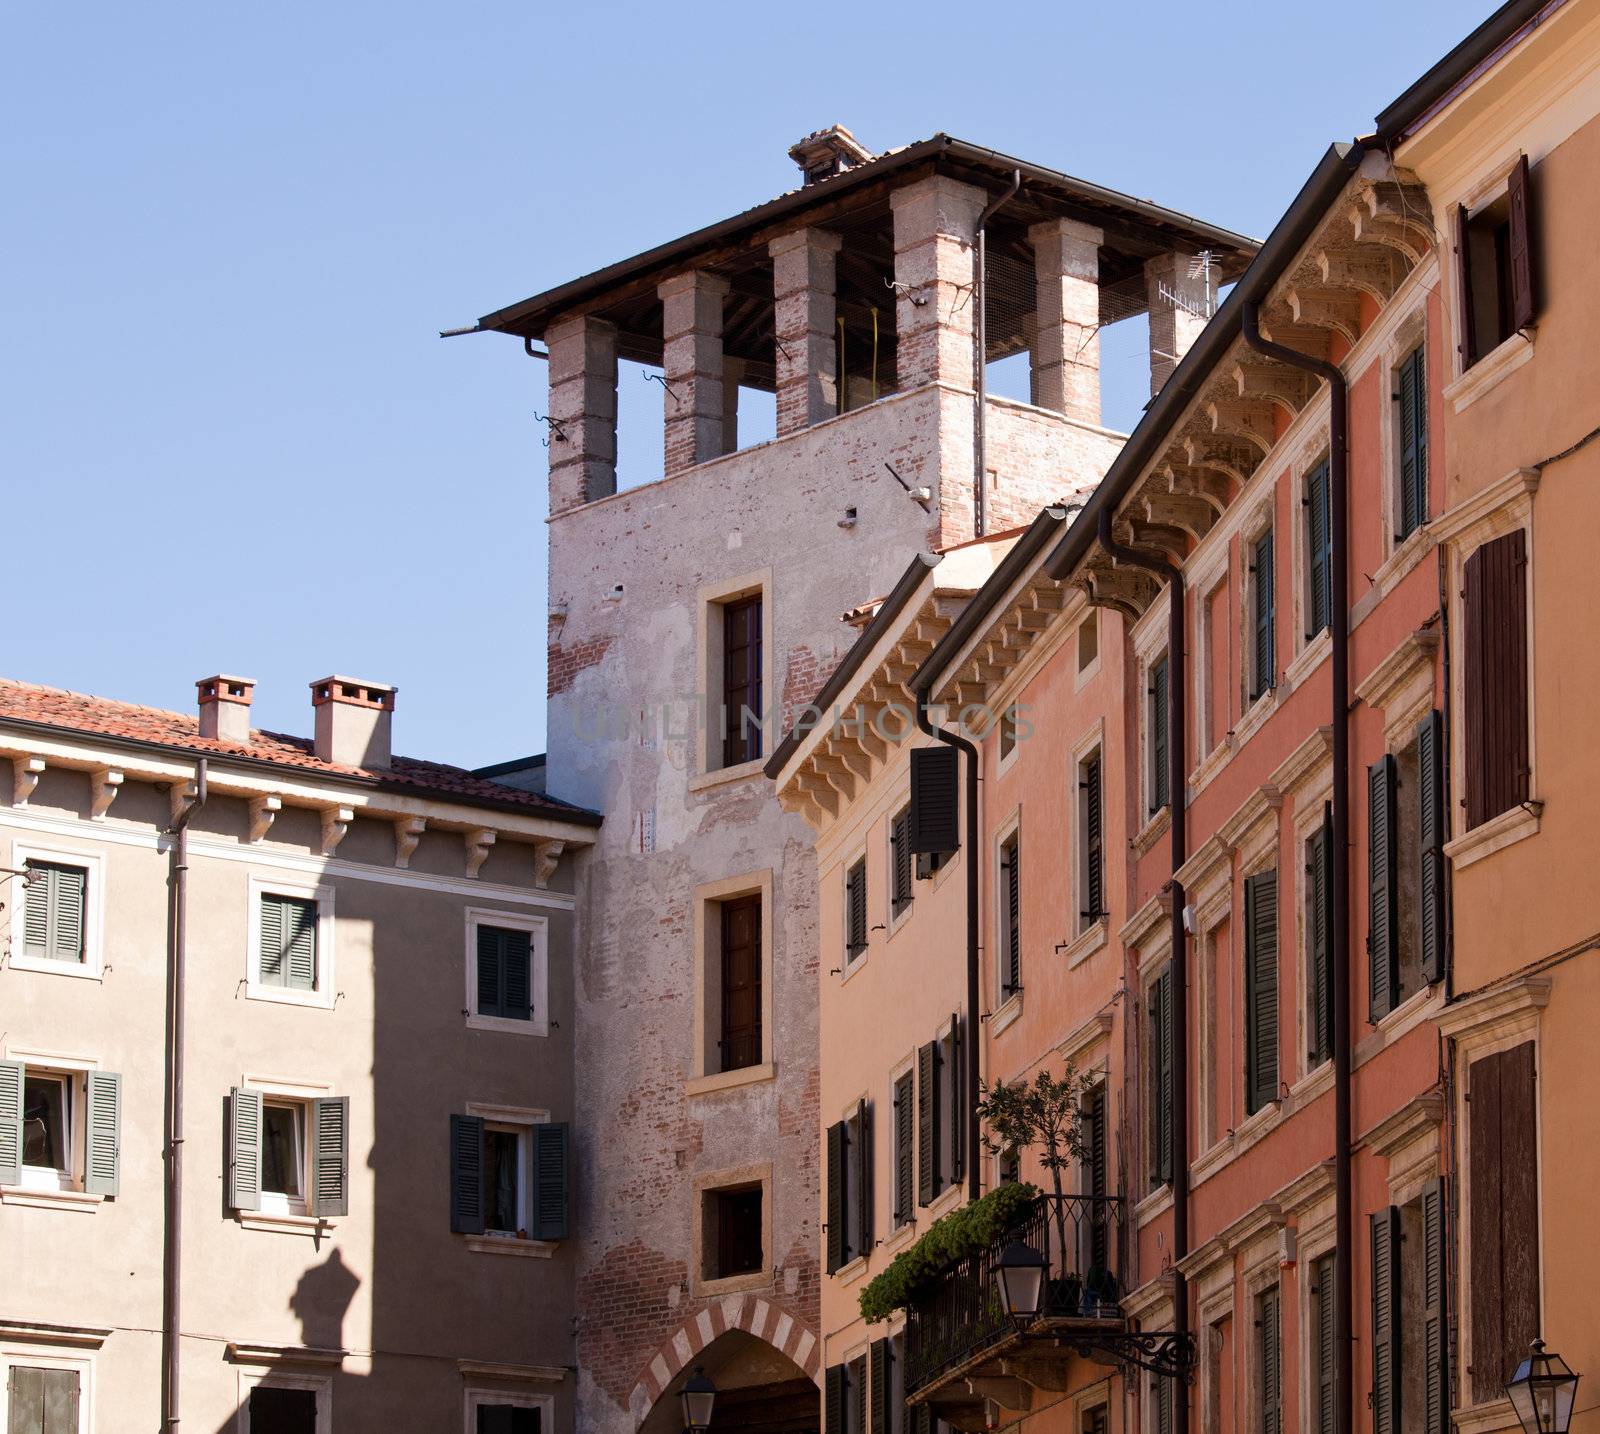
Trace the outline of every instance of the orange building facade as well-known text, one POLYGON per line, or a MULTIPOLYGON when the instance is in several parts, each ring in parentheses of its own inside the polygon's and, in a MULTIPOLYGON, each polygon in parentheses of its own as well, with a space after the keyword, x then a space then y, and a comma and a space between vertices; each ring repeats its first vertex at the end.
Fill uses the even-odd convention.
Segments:
MULTIPOLYGON (((1030 526, 920 560, 864 618, 856 646, 768 767, 784 803, 818 832, 823 1264, 821 1330, 827 1434, 1026 1427, 1046 1431, 1487 1431, 1519 1427, 1505 1386, 1537 1337, 1591 1376, 1599 1360, 1582 1192, 1594 1185, 1593 1055, 1582 1037, 1600 996, 1600 923, 1579 794, 1592 784, 1594 485, 1593 233, 1584 185, 1600 142, 1600 4, 1506 5, 1379 117, 1377 135, 1329 151, 1086 502, 1045 510, 1030 526), (1052 1162, 1042 1140, 1007 1150, 972 1114, 974 1093, 1071 1071, 1077 1115, 1069 1152, 1052 1162), (1020 1244, 1046 1261, 1037 1310, 1018 1321, 1000 1308, 995 1266, 1020 1244)), ((1600 1427, 1581 1384, 1572 1428, 1600 1427)))

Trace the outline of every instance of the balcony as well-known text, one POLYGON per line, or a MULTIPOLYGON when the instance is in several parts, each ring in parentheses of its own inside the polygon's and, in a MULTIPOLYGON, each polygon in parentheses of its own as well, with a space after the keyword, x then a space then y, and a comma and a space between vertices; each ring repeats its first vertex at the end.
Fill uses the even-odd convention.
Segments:
POLYGON ((944 1420, 959 1429, 990 1430, 1006 1416, 1031 1410, 1036 1390, 1065 1391, 1069 1386, 1069 1365, 1074 1358, 1141 1367, 1159 1374, 1182 1374, 1186 1363, 1174 1334, 1131 1330, 1121 1308, 1127 1239, 1121 1196, 1042 1195, 1021 1209, 1016 1219, 991 1246, 946 1266, 930 1291, 907 1310, 906 1386, 908 1403, 930 1403, 944 1420), (1021 1328, 1002 1309, 992 1273, 1002 1249, 1018 1241, 1043 1254, 1046 1266, 1038 1314, 1021 1328))

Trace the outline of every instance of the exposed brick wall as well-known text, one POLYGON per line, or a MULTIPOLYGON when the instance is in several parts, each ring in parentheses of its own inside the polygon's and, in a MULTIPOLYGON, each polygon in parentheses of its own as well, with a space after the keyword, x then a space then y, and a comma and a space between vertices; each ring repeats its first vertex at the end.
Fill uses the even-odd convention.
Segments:
POLYGON ((552 642, 547 645, 547 694, 553 696, 569 689, 579 673, 598 664, 603 658, 612 641, 610 635, 591 638, 568 645, 552 642))

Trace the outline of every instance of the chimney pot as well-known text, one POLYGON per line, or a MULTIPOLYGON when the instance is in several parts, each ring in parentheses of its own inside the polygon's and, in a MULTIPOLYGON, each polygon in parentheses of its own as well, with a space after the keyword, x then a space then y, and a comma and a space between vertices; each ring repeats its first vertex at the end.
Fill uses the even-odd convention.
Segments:
POLYGON ((315 719, 314 753, 317 759, 340 765, 380 770, 391 767, 391 729, 397 687, 336 674, 310 683, 315 719))
POLYGON ((800 167, 805 187, 817 183, 874 158, 872 152, 859 143, 846 127, 836 124, 807 135, 789 148, 789 156, 800 167))
POLYGON ((251 731, 250 720, 255 679, 225 674, 219 674, 197 681, 200 736, 248 745, 251 731))

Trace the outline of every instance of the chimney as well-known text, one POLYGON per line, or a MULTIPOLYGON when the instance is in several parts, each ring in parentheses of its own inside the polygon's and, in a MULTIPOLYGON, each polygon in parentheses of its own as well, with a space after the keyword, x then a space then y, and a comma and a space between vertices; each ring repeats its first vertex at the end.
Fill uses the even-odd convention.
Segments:
POLYGON ((848 129, 836 124, 808 135, 791 146, 788 153, 802 171, 804 185, 809 186, 874 158, 873 154, 858 142, 848 129))
POLYGON ((222 674, 197 681, 200 736, 245 744, 250 742, 250 718, 254 679, 222 674))
POLYGON ((386 770, 391 764, 391 733, 396 687, 335 675, 311 683, 315 722, 314 752, 318 759, 341 765, 386 770))

